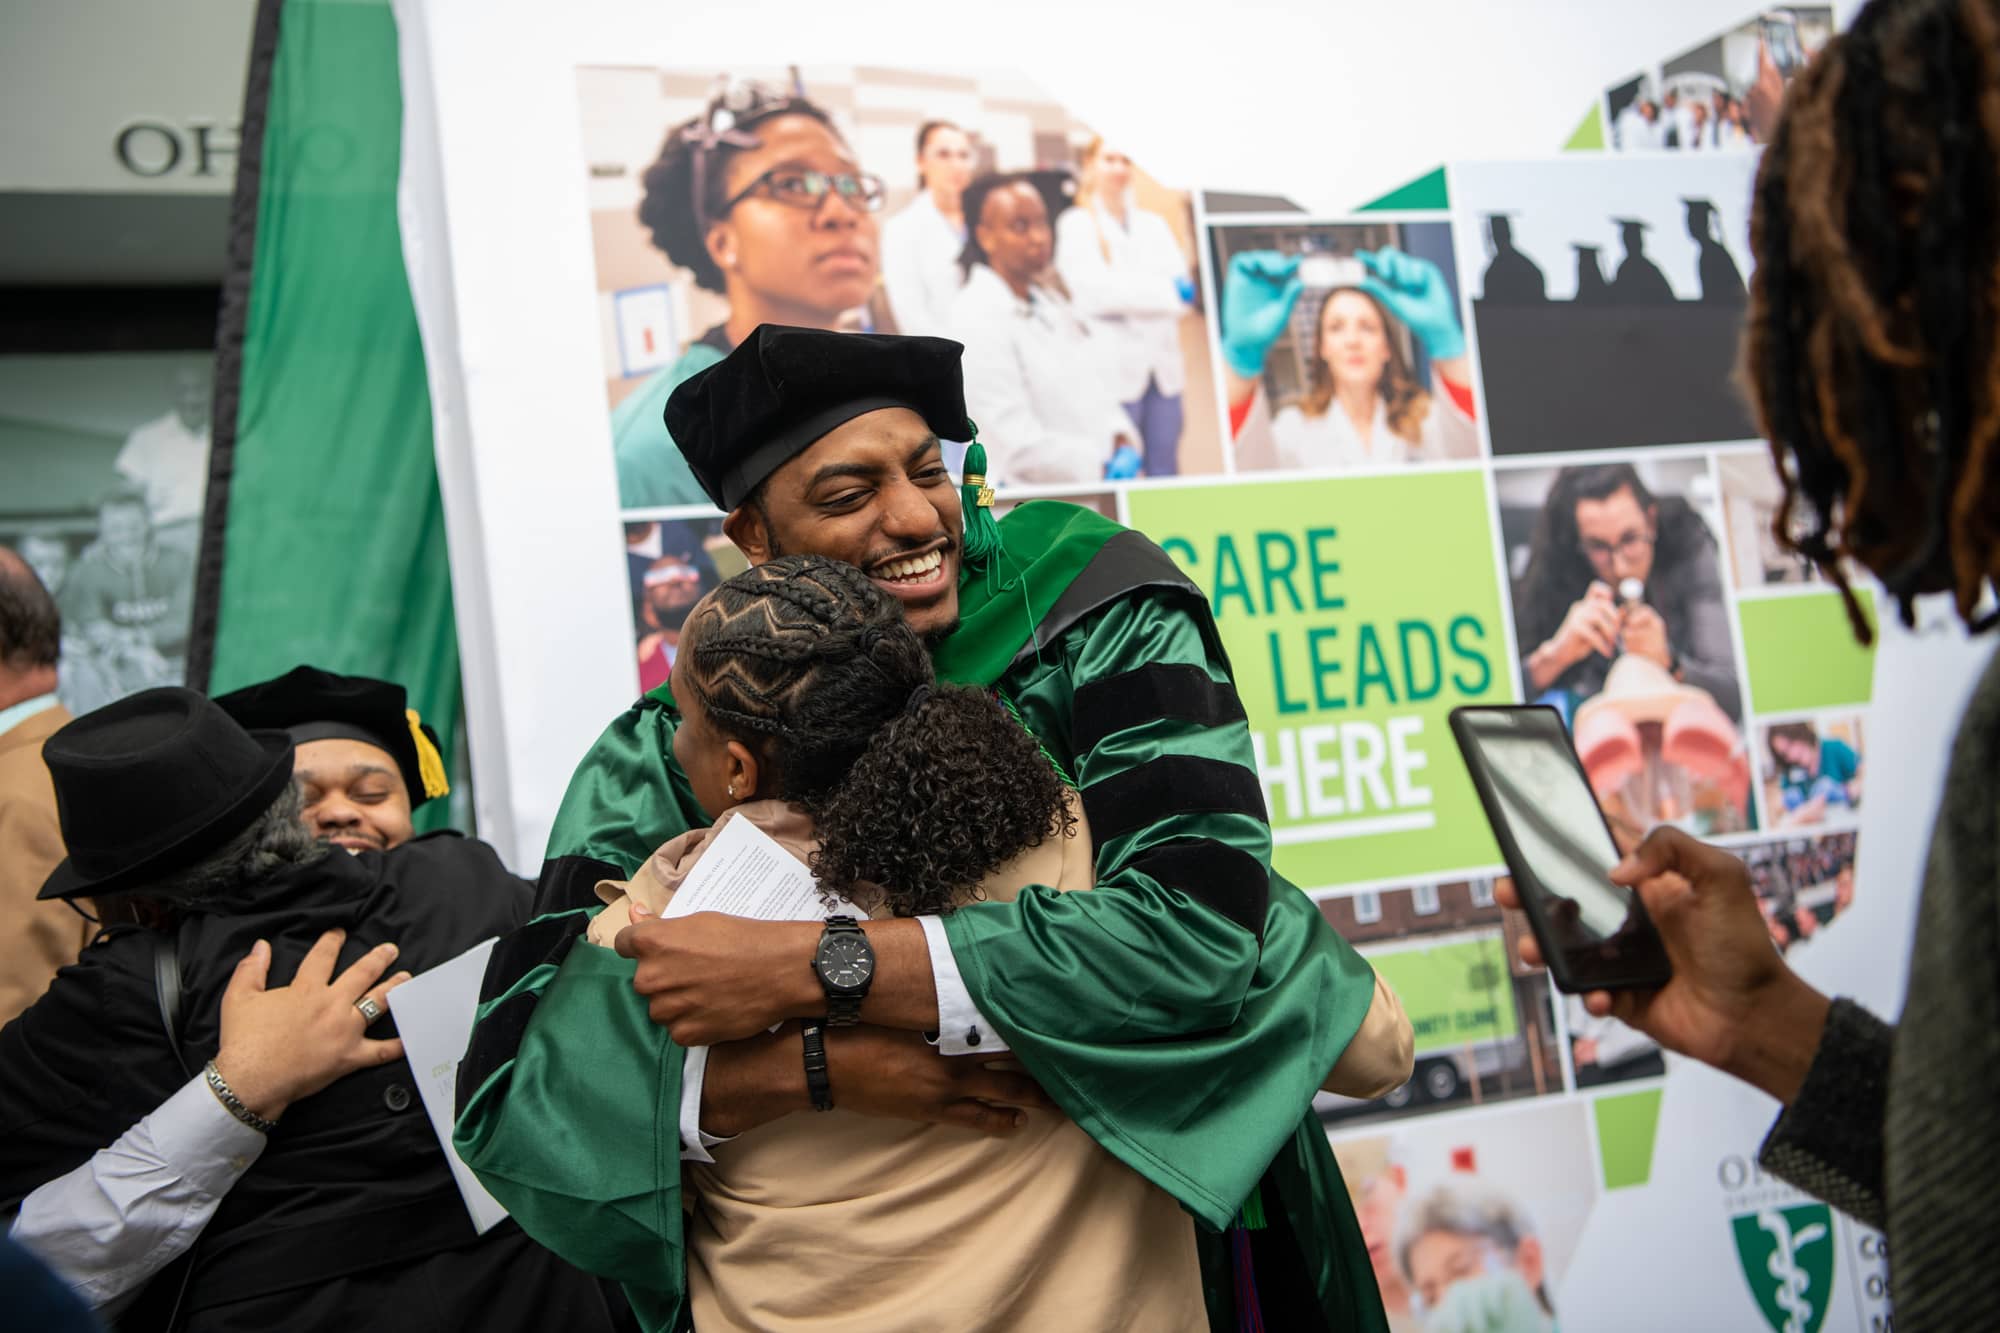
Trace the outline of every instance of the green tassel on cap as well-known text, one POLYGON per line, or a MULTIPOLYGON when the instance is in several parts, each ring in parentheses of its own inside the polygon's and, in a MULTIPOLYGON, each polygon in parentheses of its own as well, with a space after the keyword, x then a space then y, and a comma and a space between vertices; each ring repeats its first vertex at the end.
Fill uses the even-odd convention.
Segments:
POLYGON ((964 456, 961 492, 963 515, 962 560, 967 566, 986 567, 1001 550, 1001 536, 992 509, 995 492, 986 479, 987 462, 985 449, 978 439, 976 423, 967 420, 972 438, 964 456))

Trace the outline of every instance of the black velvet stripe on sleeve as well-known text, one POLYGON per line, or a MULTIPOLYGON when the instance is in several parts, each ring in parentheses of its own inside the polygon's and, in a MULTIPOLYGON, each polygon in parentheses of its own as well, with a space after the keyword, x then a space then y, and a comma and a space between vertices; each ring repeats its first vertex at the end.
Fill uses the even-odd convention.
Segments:
POLYGON ((1074 744, 1078 754, 1087 753, 1106 738, 1121 731, 1162 718, 1188 722, 1205 727, 1245 721, 1245 711, 1232 685, 1212 678, 1201 666, 1191 663, 1151 663, 1141 667, 1087 683, 1077 690, 1074 705, 1074 744))
POLYGON ((514 1058, 539 998, 533 991, 524 991, 512 996, 489 1012, 484 1019, 476 1023, 456 1074, 455 1107, 459 1114, 492 1076, 514 1058))
POLYGON ((573 855, 545 860, 537 883, 533 907, 533 916, 595 907, 601 904, 594 887, 601 880, 622 880, 629 878, 613 864, 593 857, 573 855))
POLYGON ((1270 878, 1266 867, 1246 851, 1208 838, 1181 838, 1150 849, 1129 860, 1128 868, 1144 873, 1166 887, 1182 891, 1255 934, 1261 940, 1268 904, 1270 878))
MULTIPOLYGON (((481 1004, 489 1003, 509 990, 539 965, 559 965, 584 932, 584 919, 571 913, 540 917, 501 937, 494 945, 481 985, 481 1004)), ((537 991, 524 990, 500 1002, 476 1024, 457 1072, 456 1103, 461 1106, 514 1056, 540 996, 537 991)))
POLYGON ((545 963, 559 965, 585 927, 584 918, 572 912, 536 918, 503 936, 495 943, 482 981, 480 1002, 484 1004, 503 994, 534 968, 545 963))
POLYGON ((1260 784, 1254 774, 1238 763, 1187 754, 1168 754, 1082 788, 1081 795, 1095 842, 1099 846, 1171 816, 1205 813, 1242 814, 1266 823, 1267 815, 1260 784))

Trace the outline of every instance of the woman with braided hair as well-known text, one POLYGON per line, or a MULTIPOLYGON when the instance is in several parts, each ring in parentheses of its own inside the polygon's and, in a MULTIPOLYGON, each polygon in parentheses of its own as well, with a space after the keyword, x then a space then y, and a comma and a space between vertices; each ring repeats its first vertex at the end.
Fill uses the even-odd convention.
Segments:
MULTIPOLYGON (((784 1114, 681 1154, 685 1288, 695 1327, 704 1330, 1011 1328, 1128 1328, 1193 1333, 1208 1327, 1194 1226, 1173 1196, 1116 1158, 1049 1101, 1009 1058, 991 1059, 940 1124, 902 1120, 835 1078, 818 1094, 801 1081, 793 1110, 815 1106, 827 1115, 784 1114)), ((879 916, 944 915, 973 900, 1011 900, 1027 890, 1084 891, 1093 885, 1092 837, 1076 791, 1000 697, 974 686, 936 684, 929 653, 893 598, 856 567, 823 556, 785 555, 726 581, 690 613, 671 682, 681 715, 672 746, 699 802, 719 819, 662 845, 630 881, 603 881, 586 938, 609 949, 632 922, 659 913, 727 822, 745 818, 812 868, 822 889, 879 916)), ((1408 1076, 1409 1024, 1385 985, 1359 1036, 1328 1077, 1328 1089, 1372 1096, 1408 1076)), ((643 997, 622 986, 598 1036, 595 1058, 660 1058, 643 997), (631 1051, 619 1034, 636 1030, 646 1039, 631 1051)), ((825 1027, 826 1045, 923 1039, 864 1024, 825 1027)), ((561 1252, 569 1218, 524 1216, 523 1225, 561 1252)), ((653 1262, 662 1288, 679 1282, 663 1246, 653 1262)), ((800 1023, 750 1040, 801 1044, 800 1023)), ((579 1105, 575 1129, 588 1135, 589 1109, 579 1105)), ((708 1052, 688 1050, 690 1068, 708 1052)))
MULTIPOLYGON (((1775 529, 1780 544, 1809 558, 1841 591, 1858 638, 1874 633, 1848 580, 1856 565, 1877 578, 1909 627, 1918 597, 1947 593, 1972 634, 1992 628, 2000 579, 2000 3, 1995 0, 1872 0, 1792 85, 1758 174, 1751 238, 1755 254, 1744 371, 1785 485, 1775 529)), ((1667 943, 1675 979, 1655 992, 1591 993, 1584 1003, 1765 1091, 1785 1106, 1759 1156, 1764 1167, 1886 1232, 1898 1329, 2000 1329, 2000 1288, 1984 1269, 1984 1239, 1996 1217, 1992 1184, 2000 1175, 2000 910, 2000 809, 1992 779, 2000 767, 2000 658, 1989 661, 1961 718, 1929 847, 1903 1017, 1890 1027, 1849 1000, 1824 997, 1773 953, 1743 862, 1674 830, 1658 831, 1612 873, 1641 892, 1667 943)))
MULTIPOLYGON (((894 600, 856 567, 821 556, 791 555, 756 566, 725 582, 689 614, 671 682, 682 715, 673 750, 703 807, 719 816, 714 826, 682 835, 662 847, 631 886, 617 886, 639 909, 656 913, 717 831, 731 818, 746 817, 810 863, 824 893, 899 916, 946 913, 979 892, 982 879, 1027 854, 1049 878, 1018 880, 1071 888, 1091 884, 1088 836, 1074 795, 1030 734, 984 689, 935 684, 930 655, 894 600)), ((608 944, 625 913, 610 910, 593 920, 591 937, 608 944)))
MULTIPOLYGON (((893 599, 855 567, 820 556, 782 556, 729 579, 690 613, 671 681, 683 717, 673 748, 702 805, 720 818, 664 844, 629 883, 600 883, 609 906, 590 923, 588 939, 606 946, 637 916, 657 914, 727 822, 745 818, 812 867, 824 892, 848 898, 870 914, 944 913, 976 897, 1011 897, 1027 884, 1086 890, 1093 881, 1090 839, 1074 792, 996 697, 974 686, 935 685, 929 654, 893 599)), ((711 1159, 684 1161, 686 1288, 695 1326, 703 1330, 820 1328, 831 1309, 870 1329, 965 1327, 1132 1327, 1190 1331, 1206 1327, 1192 1228, 1172 1197, 1115 1159, 1046 1102, 1016 1066, 1001 1067, 954 1124, 884 1119, 834 1081, 826 1116, 788 1115, 713 1144, 711 1159), (973 1124, 997 1111, 1004 1133, 979 1133, 973 1124), (895 1283, 856 1283, 869 1270, 898 1273, 895 1283)), ((881 1028, 827 1028, 826 1041, 893 1039, 881 1028)), ((643 1014, 646 1000, 627 991, 622 998, 643 1014)), ((801 1041, 794 1023, 776 1039, 801 1041)))

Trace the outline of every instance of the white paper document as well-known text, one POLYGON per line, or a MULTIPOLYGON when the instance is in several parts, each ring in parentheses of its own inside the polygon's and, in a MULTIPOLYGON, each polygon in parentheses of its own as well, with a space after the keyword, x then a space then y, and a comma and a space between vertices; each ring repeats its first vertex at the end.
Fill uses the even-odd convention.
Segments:
POLYGON ((809 921, 842 913, 864 921, 868 914, 842 898, 827 906, 808 867, 747 818, 731 818, 719 834, 708 842, 693 869, 661 913, 663 919, 707 911, 767 921, 809 921))
POLYGON ((405 1058, 416 1077, 420 1095, 477 1232, 483 1234, 508 1215, 505 1209, 488 1193, 460 1159, 451 1142, 457 1069, 470 1040, 486 963, 496 941, 489 940, 389 991, 388 1001, 405 1047, 405 1058))

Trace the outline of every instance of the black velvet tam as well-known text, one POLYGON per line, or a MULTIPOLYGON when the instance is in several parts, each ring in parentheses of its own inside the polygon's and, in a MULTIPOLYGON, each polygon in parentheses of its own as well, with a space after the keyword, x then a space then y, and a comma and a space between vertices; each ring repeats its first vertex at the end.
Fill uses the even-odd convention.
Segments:
MULTIPOLYGON (((377 678, 341 675, 304 664, 281 676, 216 697, 215 702, 244 728, 283 730, 298 744, 327 739, 350 739, 369 744, 387 753, 395 762, 405 782, 413 809, 428 800, 422 761, 403 686, 377 678)), ((434 729, 416 722, 434 752, 439 744, 434 729)))
POLYGON ((769 475, 831 431, 861 414, 887 407, 905 407, 918 413, 941 440, 970 440, 960 364, 962 345, 942 338, 844 333, 762 324, 723 360, 691 377, 673 390, 664 409, 665 424, 704 490, 721 509, 733 510, 769 475))

